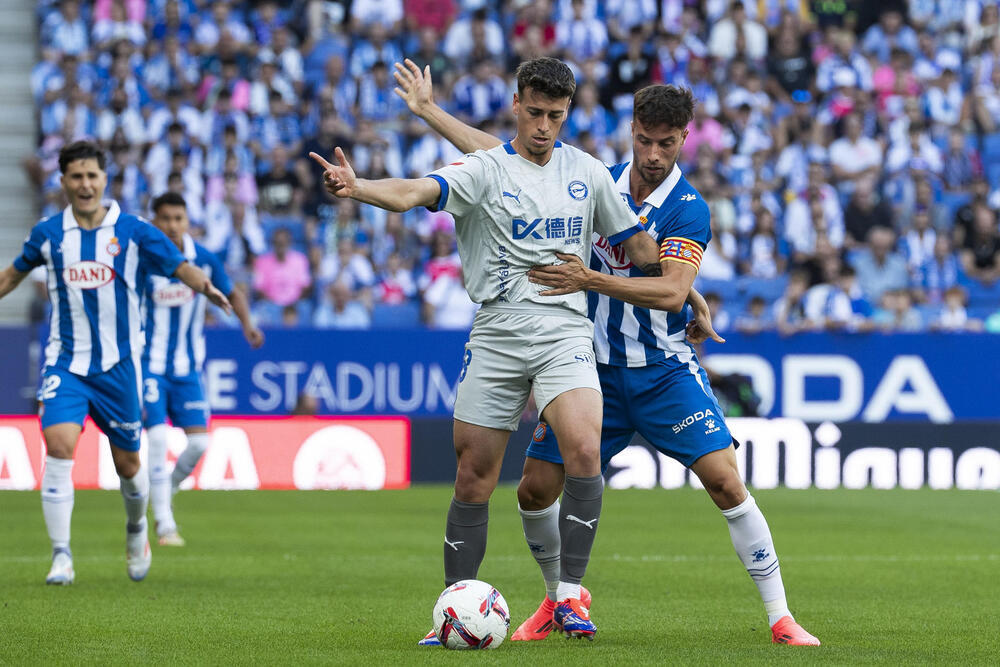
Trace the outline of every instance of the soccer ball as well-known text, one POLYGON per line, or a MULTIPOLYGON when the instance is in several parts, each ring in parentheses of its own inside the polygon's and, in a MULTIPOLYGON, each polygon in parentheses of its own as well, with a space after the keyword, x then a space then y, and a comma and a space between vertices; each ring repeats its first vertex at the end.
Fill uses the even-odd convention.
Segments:
POLYGON ((491 585, 482 581, 469 579, 457 582, 444 590, 435 604, 432 615, 433 628, 442 645, 450 649, 493 649, 499 646, 506 637, 510 621, 508 606, 502 595, 491 585))

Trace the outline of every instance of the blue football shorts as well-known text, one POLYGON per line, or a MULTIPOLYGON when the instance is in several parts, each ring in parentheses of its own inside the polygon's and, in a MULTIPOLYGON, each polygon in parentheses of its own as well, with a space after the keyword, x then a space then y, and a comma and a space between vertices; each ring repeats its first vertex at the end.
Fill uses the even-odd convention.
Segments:
POLYGON ((143 369, 143 425, 147 428, 165 423, 168 417, 173 425, 181 428, 198 426, 207 427, 209 412, 200 373, 192 373, 186 376, 175 377, 152 374, 143 369))
MULTIPOLYGON (((705 454, 739 444, 732 437, 724 420, 722 411, 712 392, 707 375, 694 358, 686 364, 673 357, 645 367, 630 368, 597 364, 604 400, 601 443, 601 463, 603 472, 613 457, 627 447, 637 431, 658 450, 688 467, 705 454)), ((526 453, 528 457, 563 464, 553 429, 544 423, 539 423, 526 453)))
POLYGON ((140 447, 142 405, 139 390, 139 374, 138 363, 127 357, 105 372, 88 376, 77 375, 61 368, 49 366, 44 369, 38 395, 42 428, 62 423, 75 423, 82 426, 88 414, 115 447, 128 451, 138 451, 140 447))

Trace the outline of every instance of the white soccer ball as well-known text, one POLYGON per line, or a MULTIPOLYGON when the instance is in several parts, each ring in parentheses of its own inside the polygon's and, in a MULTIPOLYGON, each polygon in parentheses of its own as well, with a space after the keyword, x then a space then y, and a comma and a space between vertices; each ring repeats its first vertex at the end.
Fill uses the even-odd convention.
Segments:
POLYGON ((493 649, 499 646, 506 637, 510 622, 508 606, 502 595, 490 584, 477 580, 462 580, 446 588, 439 597, 434 607, 432 615, 433 628, 442 645, 450 649, 493 649))

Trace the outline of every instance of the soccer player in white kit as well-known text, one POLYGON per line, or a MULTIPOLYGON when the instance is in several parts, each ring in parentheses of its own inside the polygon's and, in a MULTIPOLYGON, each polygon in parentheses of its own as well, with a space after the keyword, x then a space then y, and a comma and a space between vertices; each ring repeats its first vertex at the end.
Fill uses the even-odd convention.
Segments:
MULTIPOLYGON (((683 341, 687 314, 663 303, 666 293, 689 288, 710 237, 708 208, 675 164, 695 105, 689 90, 655 84, 636 92, 633 125, 633 159, 610 168, 620 192, 647 230, 662 243, 663 276, 669 284, 662 288, 627 263, 601 239, 596 240, 590 271, 573 256, 564 264, 538 267, 528 273, 531 281, 554 287, 552 295, 590 289, 590 313, 597 327, 595 349, 605 402, 602 436, 602 468, 640 432, 660 451, 689 467, 697 474, 728 523, 733 545, 763 599, 774 644, 818 645, 820 641, 797 623, 788 609, 777 556, 766 520, 739 475, 732 438, 693 350, 683 341), (687 428, 686 415, 719 415, 702 429, 687 428)), ((548 594, 559 567, 556 517, 562 474, 557 442, 541 422, 528 449, 517 499, 527 542, 543 573, 548 594)), ((408 60, 396 66, 397 94, 427 123, 462 150, 490 149, 501 140, 463 124, 433 103, 431 76, 408 60)), ((517 628, 511 640, 539 640, 549 636, 554 602, 549 594, 535 613, 517 628)), ((702 333, 711 336, 710 325, 698 320, 702 333)))
POLYGON ((472 300, 482 304, 466 346, 454 414, 454 441, 457 457, 455 492, 448 514, 444 548, 445 584, 475 578, 485 553, 489 499, 496 485, 506 444, 517 424, 532 387, 540 411, 557 435, 566 473, 559 519, 561 555, 555 622, 570 636, 592 638, 596 629, 580 599, 581 585, 598 525, 603 491, 599 449, 602 401, 593 352, 593 325, 587 318, 586 296, 580 292, 556 298, 538 296, 541 289, 528 281, 526 273, 533 265, 553 263, 557 252, 572 253, 588 263, 593 231, 622 247, 638 267, 658 266, 658 249, 620 197, 605 166, 591 156, 556 141, 576 85, 573 74, 565 64, 548 57, 521 63, 516 72, 518 89, 512 100, 518 134, 512 141, 487 151, 478 151, 421 179, 358 180, 340 147, 335 150, 338 166, 310 153, 325 168, 324 179, 328 192, 399 212, 421 205, 453 213, 466 287, 472 300))

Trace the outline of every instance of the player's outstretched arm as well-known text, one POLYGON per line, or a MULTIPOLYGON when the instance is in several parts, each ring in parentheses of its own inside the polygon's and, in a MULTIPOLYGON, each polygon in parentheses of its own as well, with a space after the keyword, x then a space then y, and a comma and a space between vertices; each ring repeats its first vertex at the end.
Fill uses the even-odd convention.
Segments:
POLYGON ((309 156, 324 168, 324 186, 329 193, 341 198, 350 198, 388 210, 400 212, 419 206, 434 206, 441 196, 441 185, 433 178, 405 179, 392 178, 375 180, 359 179, 350 165, 342 149, 337 147, 334 152, 338 165, 332 164, 316 153, 310 151, 309 156))
POLYGON ((179 265, 173 275, 183 282, 193 290, 204 295, 214 304, 228 313, 232 312, 232 307, 226 296, 213 285, 209 277, 200 269, 189 262, 185 261, 179 265))
POLYGON ((247 300, 242 290, 238 287, 234 287, 228 296, 233 311, 241 323, 244 337, 253 349, 258 349, 263 345, 264 339, 264 334, 255 324, 250 313, 247 300))
POLYGON ((469 153, 482 149, 487 150, 503 143, 499 138, 470 126, 451 115, 434 102, 433 93, 433 85, 429 65, 422 70, 410 59, 405 59, 403 64, 395 63, 394 77, 398 85, 393 91, 404 100, 412 113, 423 120, 433 129, 462 152, 469 153))
POLYGON ((0 298, 2 298, 15 289, 24 279, 29 273, 20 271, 13 265, 11 265, 0 274, 0 298))

